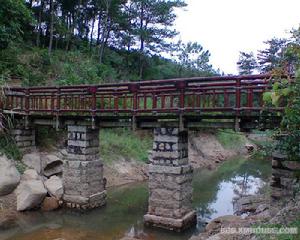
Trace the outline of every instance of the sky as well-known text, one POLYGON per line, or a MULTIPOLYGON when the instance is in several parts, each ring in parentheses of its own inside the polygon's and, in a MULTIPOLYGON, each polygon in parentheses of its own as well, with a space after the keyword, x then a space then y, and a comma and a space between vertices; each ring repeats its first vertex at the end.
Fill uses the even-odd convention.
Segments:
POLYGON ((175 24, 175 28, 180 32, 179 37, 183 42, 193 41, 200 43, 203 47, 211 52, 211 62, 215 68, 218 68, 228 74, 236 74, 238 71, 236 66, 239 56, 239 51, 252 52, 256 53, 260 49, 265 49, 263 42, 274 37, 288 37, 291 29, 299 27, 300 21, 300 0, 186 0, 188 6, 183 9, 176 10, 177 18, 175 24))

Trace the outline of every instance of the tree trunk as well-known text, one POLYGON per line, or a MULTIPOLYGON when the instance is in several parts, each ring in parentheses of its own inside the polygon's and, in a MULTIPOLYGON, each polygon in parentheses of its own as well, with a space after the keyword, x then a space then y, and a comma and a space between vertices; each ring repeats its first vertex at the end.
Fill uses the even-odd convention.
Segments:
POLYGON ((41 25, 42 21, 42 17, 44 6, 44 0, 41 0, 41 4, 38 18, 38 27, 37 31, 36 46, 39 47, 40 45, 40 39, 42 32, 42 27, 41 25))
POLYGON ((109 16, 109 12, 111 0, 106 0, 106 20, 105 18, 103 29, 100 43, 99 56, 99 62, 101 65, 103 61, 104 49, 106 44, 110 33, 110 29, 109 22, 110 21, 109 16))
POLYGON ((51 14, 50 21, 50 35, 49 44, 48 53, 50 57, 52 50, 53 40, 54 24, 54 5, 53 7, 54 3, 53 0, 50 0, 50 16, 51 14))
POLYGON ((143 34, 144 26, 143 22, 144 20, 144 5, 142 2, 141 6, 140 23, 140 45, 139 68, 139 77, 142 81, 143 77, 144 60, 143 56, 144 50, 144 32, 143 34))
POLYGON ((97 36, 97 40, 96 44, 99 45, 100 43, 101 28, 102 13, 102 11, 99 12, 98 23, 98 27, 97 36))
POLYGON ((93 37, 95 22, 95 16, 92 21, 92 26, 90 36, 90 50, 92 50, 93 41, 93 37))

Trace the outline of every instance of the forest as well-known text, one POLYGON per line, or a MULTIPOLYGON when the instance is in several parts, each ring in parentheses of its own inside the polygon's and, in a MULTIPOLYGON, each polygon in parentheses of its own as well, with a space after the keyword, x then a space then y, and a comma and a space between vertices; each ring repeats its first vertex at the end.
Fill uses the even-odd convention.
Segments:
POLYGON ((0 0, 0 75, 3 82, 21 84, 26 86, 59 84, 58 85, 108 82, 117 81, 130 81, 148 79, 159 79, 179 77, 216 75, 220 73, 209 64, 210 52, 202 47, 200 43, 194 42, 184 43, 176 39, 178 33, 174 27, 174 22, 176 18, 175 9, 184 8, 187 4, 182 0, 151 1, 147 0, 42 0, 37 1, 9 0, 0 0))
MULTIPOLYGON (((198 42, 183 42, 179 40, 179 33, 175 28, 176 10, 185 8, 187 4, 185 0, 0 0, 0 82, 2 86, 9 85, 33 86, 46 85, 99 84, 106 82, 135 81, 150 79, 160 79, 201 76, 224 75, 221 69, 215 69, 210 62, 211 53, 198 42)), ((271 73, 277 75, 286 74, 290 76, 298 76, 300 53, 300 29, 292 29, 289 38, 284 39, 275 37, 265 42, 265 49, 256 51, 257 53, 241 51, 237 66, 239 74, 271 73)), ((275 82, 272 91, 265 94, 264 98, 267 104, 278 105, 284 101, 289 103, 286 109, 283 124, 283 130, 293 133, 291 141, 295 143, 287 145, 294 148, 291 152, 299 151, 295 146, 300 135, 298 130, 299 88, 298 81, 292 87, 287 80, 275 82)))

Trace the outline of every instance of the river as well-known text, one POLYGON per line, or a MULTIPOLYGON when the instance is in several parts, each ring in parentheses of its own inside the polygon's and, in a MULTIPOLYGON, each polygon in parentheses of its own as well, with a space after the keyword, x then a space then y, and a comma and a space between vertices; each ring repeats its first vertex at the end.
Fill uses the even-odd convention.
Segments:
POLYGON ((242 157, 238 157, 227 161, 214 171, 204 170, 199 170, 195 171, 193 180, 194 194, 193 204, 197 212, 197 216, 198 222, 196 227, 180 234, 167 231, 144 227, 142 219, 147 210, 148 193, 147 188, 147 183, 142 183, 132 184, 108 190, 108 199, 106 207, 85 213, 81 213, 71 210, 60 210, 53 212, 46 213, 36 212, 28 212, 18 219, 18 227, 7 231, 0 231, 0 239, 19 240, 110 240, 119 239, 125 236, 137 236, 141 239, 148 240, 184 240, 189 239, 192 235, 200 232, 208 221, 219 216, 233 214, 233 207, 232 200, 239 194, 251 194, 256 192, 262 186, 266 183, 271 173, 271 165, 267 160, 253 159, 246 159, 242 157))

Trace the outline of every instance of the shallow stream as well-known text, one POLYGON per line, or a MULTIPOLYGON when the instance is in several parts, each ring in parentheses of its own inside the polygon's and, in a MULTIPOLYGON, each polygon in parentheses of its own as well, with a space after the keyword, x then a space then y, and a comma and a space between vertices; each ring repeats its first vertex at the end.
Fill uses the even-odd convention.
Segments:
POLYGON ((200 232, 208 221, 219 216, 233 214, 233 207, 232 200, 240 194, 251 194, 256 192, 259 188, 265 184, 269 177, 271 172, 271 164, 267 161, 256 159, 245 159, 240 157, 227 161, 215 171, 203 170, 199 170, 194 173, 194 178, 193 182, 194 194, 193 204, 197 212, 198 223, 196 227, 184 233, 175 233, 149 228, 145 228, 142 221, 143 217, 147 210, 147 204, 148 196, 147 183, 141 183, 128 185, 108 190, 108 203, 106 207, 85 213, 80 213, 70 210, 61 210, 49 213, 33 212, 25 213, 18 221, 19 227, 6 231, 0 231, 0 239, 19 240, 110 240, 119 239, 125 236, 136 236, 140 239, 149 240, 184 240, 189 239, 192 235, 200 232))

